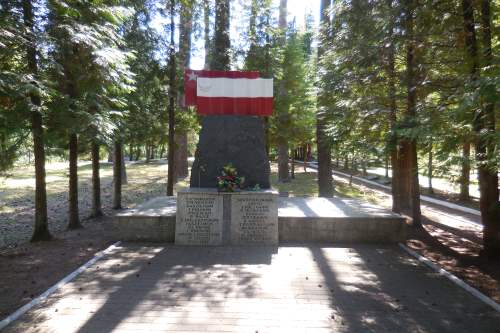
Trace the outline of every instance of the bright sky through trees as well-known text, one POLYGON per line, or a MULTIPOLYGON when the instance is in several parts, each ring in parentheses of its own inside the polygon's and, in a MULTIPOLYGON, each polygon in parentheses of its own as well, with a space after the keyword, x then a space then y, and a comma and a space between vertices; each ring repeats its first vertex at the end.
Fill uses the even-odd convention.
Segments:
MULTIPOLYGON (((319 0, 311 0, 307 1, 301 0, 288 0, 288 17, 287 21, 291 22, 295 19, 299 27, 303 27, 305 15, 311 13, 314 18, 314 24, 317 25, 319 20, 319 0)), ((247 14, 240 14, 243 8, 242 4, 246 1, 235 1, 232 7, 233 12, 231 14, 231 39, 232 43, 240 41, 241 34, 248 29, 248 18, 241 20, 242 16, 246 18, 247 14)), ((193 69, 202 69, 204 64, 204 55, 203 40, 199 39, 195 41, 190 67, 193 69)), ((273 6, 277 8, 279 5, 279 0, 273 0, 273 6)), ((274 11, 277 19, 278 11, 274 11)))

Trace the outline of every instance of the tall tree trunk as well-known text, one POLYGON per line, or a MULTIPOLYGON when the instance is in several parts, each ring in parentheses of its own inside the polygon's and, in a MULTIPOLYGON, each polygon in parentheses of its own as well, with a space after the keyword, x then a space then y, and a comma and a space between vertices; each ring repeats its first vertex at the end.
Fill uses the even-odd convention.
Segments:
POLYGON ((167 191, 167 196, 173 196, 173 191, 175 180, 175 169, 176 171, 175 162, 175 115, 174 113, 177 88, 176 87, 176 70, 175 47, 174 35, 175 31, 175 24, 174 20, 175 12, 175 0, 171 0, 170 3, 170 46, 169 63, 170 67, 169 78, 169 94, 168 117, 168 139, 169 137, 168 146, 168 168, 167 191))
POLYGON ((69 218, 68 229, 76 229, 82 227, 80 223, 79 217, 78 196, 78 172, 77 168, 78 156, 78 137, 76 133, 71 133, 69 136, 69 218))
POLYGON ((389 41, 387 65, 388 86, 389 100, 389 120, 391 131, 390 144, 390 161, 392 172, 391 182, 392 204, 392 211, 399 213, 401 212, 401 190, 399 184, 401 183, 400 162, 399 150, 400 150, 399 140, 396 132, 397 120, 396 82, 395 56, 394 33, 395 15, 393 11, 393 0, 388 0, 387 3, 390 13, 388 36, 389 41))
MULTIPOLYGON (((191 37, 193 22, 192 15, 193 17, 193 2, 181 3, 180 23, 179 30, 179 62, 183 68, 188 68, 190 63, 191 45, 191 37)), ((175 165, 175 179, 187 177, 189 173, 188 162, 188 133, 186 128, 176 128, 175 139, 175 143, 176 145, 174 161, 175 165)), ((179 85, 179 94, 184 95, 183 85, 179 85)), ((182 112, 188 112, 185 108, 182 112)))
MULTIPOLYGON (((473 120, 473 126, 476 137, 475 148, 479 182, 481 219, 484 227, 483 232, 483 248, 482 255, 496 259, 500 258, 500 204, 498 201, 498 182, 496 166, 488 165, 488 160, 495 148, 493 140, 488 138, 485 134, 492 134, 495 128, 495 122, 494 107, 490 106, 489 101, 481 107, 476 109, 473 120)), ((478 48, 476 39, 474 13, 473 4, 471 0, 462 0, 462 4, 465 38, 465 46, 470 73, 470 80, 473 90, 477 87, 480 74, 479 69, 478 48)), ((490 7, 489 2, 486 3, 482 2, 481 5, 483 35, 485 62, 491 62, 491 48, 490 7)))
POLYGON ((384 174, 385 178, 389 178, 389 157, 387 153, 386 152, 384 159, 384 174))
POLYGON ((93 141, 91 149, 92 167, 92 210, 91 217, 98 217, 103 215, 102 210, 101 200, 100 179, 100 169, 99 152, 100 146, 97 141, 93 141))
POLYGON ((295 179, 295 155, 293 152, 291 155, 291 178, 294 179, 295 179))
MULTIPOLYGON (((317 148, 318 170, 318 181, 319 197, 333 197, 334 189, 332 174, 331 153, 331 144, 326 132, 327 125, 326 112, 326 106, 320 97, 318 100, 319 107, 316 116, 316 136, 317 148)), ((330 33, 330 23, 329 10, 331 2, 330 0, 321 0, 320 13, 320 28, 321 34, 325 39, 330 33)), ((320 44, 318 51, 318 63, 322 59, 324 52, 324 47, 320 44)))
POLYGON ((175 135, 176 148, 175 151, 176 178, 184 178, 189 175, 188 160, 188 153, 187 149, 188 143, 187 133, 183 132, 185 133, 180 133, 175 135))
MULTIPOLYGON (((278 140, 278 178, 280 182, 289 182, 289 149, 287 132, 282 128, 277 129, 279 133, 278 140)), ((279 44, 283 49, 286 45, 287 12, 287 0, 280 0, 279 11, 279 27, 280 31, 279 44)), ((279 124, 286 124, 288 119, 288 111, 286 104, 282 102, 287 98, 287 93, 285 85, 285 79, 282 79, 279 83, 278 92, 280 100, 281 99, 283 107, 280 108, 278 114, 279 124)))
POLYGON ((108 146, 106 147, 107 149, 108 154, 107 158, 107 162, 109 163, 113 163, 114 161, 114 151, 112 146, 108 146))
MULTIPOLYGON (((490 162, 490 166, 489 170, 491 179, 491 198, 497 201, 496 205, 498 210, 500 210, 499 186, 498 171, 498 165, 495 161, 496 146, 494 139, 494 134, 496 130, 496 124, 495 103, 496 99, 495 86, 492 84, 488 84, 485 90, 485 109, 487 126, 488 130, 492 135, 488 136, 486 144, 487 144, 488 159, 490 162)), ((490 0, 481 0, 481 23, 484 66, 490 68, 493 64, 493 59, 491 35, 491 27, 490 0)))
MULTIPOLYGON (((30 114, 31 118, 31 128, 33 140, 33 144, 35 163, 35 217, 34 230, 31 238, 31 242, 49 240, 52 238, 48 228, 47 203, 45 172, 45 156, 43 123, 43 119, 40 112, 41 100, 39 95, 31 94, 30 99, 33 109, 30 114)), ((31 0, 23 0, 23 19, 27 34, 26 38, 28 42, 26 57, 29 71, 36 78, 38 74, 38 66, 36 58, 36 42, 33 34, 34 22, 33 8, 31 0)))
POLYGON ((471 143, 467 138, 462 147, 461 173, 460 178, 460 186, 459 201, 468 201, 470 198, 469 192, 470 182, 470 153, 471 143))
POLYGON ((213 52, 210 57, 210 69, 225 70, 230 70, 230 40, 229 36, 230 20, 230 0, 216 0, 215 7, 215 32, 213 46, 213 52))
MULTIPOLYGON (((416 75, 415 70, 417 65, 415 59, 415 46, 414 25, 415 5, 414 0, 406 0, 405 12, 406 34, 406 68, 407 90, 407 98, 406 121, 410 127, 414 127, 416 119, 416 100, 417 96, 416 91, 417 87, 416 82, 416 75)), ((410 212, 414 226, 421 226, 420 197, 420 192, 418 176, 417 144, 415 138, 405 139, 408 143, 405 145, 407 162, 405 166, 407 168, 410 193, 409 203, 410 207, 410 212)))
POLYGON ((123 152, 124 148, 122 143, 121 163, 121 184, 124 185, 128 183, 128 179, 126 169, 125 157, 123 152))
POLYGON ((432 141, 429 145, 428 158, 428 183, 429 193, 432 194, 434 193, 432 182, 433 174, 433 152, 432 141))
POLYGON ((211 55, 210 34, 210 18, 211 14, 210 5, 210 0, 203 0, 204 20, 204 48, 205 52, 204 63, 204 69, 208 70, 209 68, 210 70, 211 55))
POLYGON ((113 201, 113 209, 122 209, 122 166, 123 168, 122 161, 123 161, 122 156, 122 144, 120 139, 116 139, 114 143, 114 154, 113 175, 114 192, 113 201))

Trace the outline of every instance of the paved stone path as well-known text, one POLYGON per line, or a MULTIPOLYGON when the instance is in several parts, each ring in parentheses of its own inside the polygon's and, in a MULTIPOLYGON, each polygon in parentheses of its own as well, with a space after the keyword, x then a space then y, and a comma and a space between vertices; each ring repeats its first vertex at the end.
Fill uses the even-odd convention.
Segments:
POLYGON ((434 273, 408 256, 396 246, 387 247, 371 245, 347 247, 291 246, 268 248, 145 246, 125 244, 97 263, 40 305, 30 311, 6 329, 5 333, 22 332, 238 332, 260 333, 271 332, 486 332, 500 332, 499 314, 444 278, 434 273))

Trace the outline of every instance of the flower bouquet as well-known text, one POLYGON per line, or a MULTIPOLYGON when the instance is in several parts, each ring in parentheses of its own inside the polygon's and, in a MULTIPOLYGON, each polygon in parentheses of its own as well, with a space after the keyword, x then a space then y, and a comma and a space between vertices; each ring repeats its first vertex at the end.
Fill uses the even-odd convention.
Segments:
POLYGON ((220 192, 233 192, 242 188, 244 183, 244 177, 237 176, 237 172, 235 167, 229 164, 224 166, 222 171, 222 175, 217 177, 217 187, 220 192))

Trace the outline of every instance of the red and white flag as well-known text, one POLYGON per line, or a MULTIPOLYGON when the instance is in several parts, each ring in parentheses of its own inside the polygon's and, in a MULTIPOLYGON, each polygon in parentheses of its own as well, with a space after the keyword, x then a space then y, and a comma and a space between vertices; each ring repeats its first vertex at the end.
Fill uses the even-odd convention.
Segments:
POLYGON ((226 71, 201 71, 185 70, 185 106, 196 105, 198 109, 198 113, 204 115, 247 115, 268 116, 272 114, 273 104, 273 80, 260 78, 258 72, 226 71))

